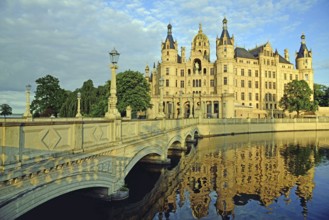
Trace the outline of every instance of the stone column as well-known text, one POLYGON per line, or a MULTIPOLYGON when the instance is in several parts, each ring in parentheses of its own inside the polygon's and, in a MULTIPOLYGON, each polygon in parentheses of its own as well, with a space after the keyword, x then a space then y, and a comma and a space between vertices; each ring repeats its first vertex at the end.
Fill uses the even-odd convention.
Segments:
POLYGON ((189 118, 193 118, 192 105, 193 107, 192 102, 192 97, 189 102, 190 104, 190 109, 189 118))

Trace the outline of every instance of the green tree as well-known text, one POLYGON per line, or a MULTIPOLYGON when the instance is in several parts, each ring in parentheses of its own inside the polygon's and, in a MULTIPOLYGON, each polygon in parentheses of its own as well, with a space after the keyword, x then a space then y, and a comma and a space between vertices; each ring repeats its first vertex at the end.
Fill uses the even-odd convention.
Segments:
POLYGON ((3 115, 5 118, 7 115, 11 115, 12 113, 12 108, 7 104, 2 104, 0 107, 0 115, 3 115))
POLYGON ((311 99, 312 91, 308 85, 306 81, 302 80, 298 81, 299 80, 293 80, 292 82, 288 83, 284 90, 284 94, 279 103, 279 105, 284 111, 287 110, 290 112, 296 111, 298 118, 302 111, 311 111, 313 112, 317 110, 317 102, 312 102, 311 99))
POLYGON ((98 87, 95 92, 95 96, 97 97, 97 102, 96 102, 91 106, 91 110, 90 115, 94 117, 104 117, 104 116, 108 109, 108 101, 110 86, 110 82, 109 80, 106 84, 98 87))
POLYGON ((317 101, 320 106, 329 106, 329 88, 327 86, 318 84, 314 84, 314 100, 317 101))
POLYGON ((144 111, 153 106, 150 104, 151 98, 149 93, 150 87, 148 83, 141 73, 137 71, 128 70, 124 72, 117 75, 117 96, 118 100, 117 107, 119 111, 122 115, 126 110, 127 106, 131 106, 133 114, 139 111, 144 111))
POLYGON ((37 87, 36 90, 34 99, 31 104, 31 109, 35 117, 41 116, 46 117, 48 117, 52 115, 57 116, 60 110, 62 105, 66 99, 67 95, 66 91, 60 87, 58 79, 50 75, 46 75, 45 77, 42 77, 36 80, 37 87))

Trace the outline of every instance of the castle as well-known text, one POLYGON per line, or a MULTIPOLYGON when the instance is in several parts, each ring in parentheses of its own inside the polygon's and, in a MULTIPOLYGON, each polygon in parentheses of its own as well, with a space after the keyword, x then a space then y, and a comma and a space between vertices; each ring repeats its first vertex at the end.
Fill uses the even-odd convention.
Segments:
POLYGON ((178 49, 178 41, 174 41, 171 24, 168 25, 167 36, 165 40, 161 45, 161 60, 152 70, 146 65, 145 76, 150 85, 153 108, 147 111, 147 118, 190 118, 194 117, 213 118, 250 118, 283 117, 284 113, 279 107, 278 103, 283 95, 285 85, 293 80, 305 80, 313 91, 313 83, 312 52, 307 48, 304 33, 301 37, 301 45, 295 59, 295 67, 290 61, 288 50, 284 49, 284 56, 280 55, 276 49, 275 52, 269 42, 250 50, 234 46, 235 41, 234 36, 230 36, 228 29, 228 22, 225 17, 222 22, 223 26, 220 37, 216 39, 216 58, 215 62, 210 62, 210 43, 200 24, 199 29, 191 44, 190 58, 186 57, 185 47, 181 47, 180 55, 178 49))

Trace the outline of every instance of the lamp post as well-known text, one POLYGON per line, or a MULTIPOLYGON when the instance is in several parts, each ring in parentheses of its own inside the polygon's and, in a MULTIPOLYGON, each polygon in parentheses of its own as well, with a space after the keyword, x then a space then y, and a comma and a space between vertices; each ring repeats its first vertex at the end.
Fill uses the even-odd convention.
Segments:
POLYGON ((162 76, 159 80, 160 94, 159 108, 159 112, 157 117, 158 119, 162 119, 166 116, 165 115, 163 111, 163 88, 164 80, 162 76))
POLYGON ((27 118, 31 118, 32 116, 31 112, 30 111, 30 97, 31 85, 27 84, 29 85, 26 85, 26 108, 25 112, 23 116, 27 118))
POLYGON ((108 99, 108 110, 105 115, 106 118, 113 119, 117 119, 121 118, 121 116, 116 106, 117 102, 116 89, 116 69, 118 68, 117 63, 120 55, 117 50, 116 51, 115 48, 110 52, 109 53, 112 65, 110 66, 112 74, 111 83, 110 93, 110 97, 108 99))
POLYGON ((80 108, 81 94, 79 91, 77 94, 78 107, 77 105, 77 112, 76 117, 81 118, 79 117, 83 117, 82 116, 80 112, 80 108))

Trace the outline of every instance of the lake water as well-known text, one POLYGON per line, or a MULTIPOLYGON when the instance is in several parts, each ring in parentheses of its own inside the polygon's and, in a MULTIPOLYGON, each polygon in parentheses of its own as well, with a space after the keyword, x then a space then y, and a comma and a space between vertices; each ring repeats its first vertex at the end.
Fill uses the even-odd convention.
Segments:
POLYGON ((73 192, 52 200, 24 215, 20 219, 328 219, 329 213, 329 131, 322 132, 287 132, 214 137, 201 139, 196 147, 192 147, 189 153, 179 152, 171 152, 174 166, 168 168, 164 168, 142 164, 137 164, 125 179, 131 194, 129 199, 119 202, 107 202, 86 196, 84 191, 73 192))

